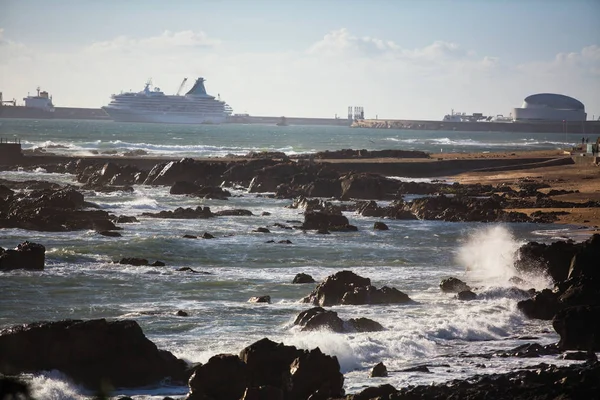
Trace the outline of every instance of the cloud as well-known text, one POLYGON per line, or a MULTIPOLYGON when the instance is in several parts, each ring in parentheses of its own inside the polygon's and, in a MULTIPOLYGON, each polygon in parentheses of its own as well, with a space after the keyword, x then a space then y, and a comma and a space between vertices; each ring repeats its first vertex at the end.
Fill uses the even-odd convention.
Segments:
POLYGON ((105 52, 118 51, 129 52, 133 51, 140 52, 156 51, 175 50, 180 50, 185 48, 192 49, 204 48, 208 49, 216 47, 220 45, 222 41, 212 38, 202 31, 196 32, 189 30, 174 32, 166 30, 163 33, 157 36, 139 39, 126 36, 120 36, 111 40, 96 42, 86 47, 85 51, 94 52, 105 52))
POLYGON ((385 41, 380 39, 368 37, 358 37, 353 35, 345 28, 332 31, 324 35, 323 39, 313 44, 307 51, 309 54, 346 55, 355 55, 359 56, 366 55, 381 55, 393 52, 401 48, 392 41, 385 41))
POLYGON ((4 37, 4 29, 0 27, 0 64, 8 64, 9 60, 14 60, 18 58, 31 58, 31 53, 24 44, 12 41, 4 37))

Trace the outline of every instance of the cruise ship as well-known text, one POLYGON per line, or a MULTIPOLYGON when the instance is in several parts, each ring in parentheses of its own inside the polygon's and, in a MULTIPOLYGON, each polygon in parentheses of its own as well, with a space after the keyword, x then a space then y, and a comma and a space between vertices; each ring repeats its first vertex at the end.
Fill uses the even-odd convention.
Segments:
POLYGON ((141 92, 128 92, 110 96, 112 100, 107 106, 101 108, 115 121, 124 122, 139 122, 185 124, 219 124, 225 122, 232 113, 231 107, 219 99, 207 94, 204 83, 206 79, 199 77, 193 87, 184 95, 179 94, 188 78, 183 80, 176 95, 166 95, 158 88, 151 89, 152 84, 149 80, 141 92))

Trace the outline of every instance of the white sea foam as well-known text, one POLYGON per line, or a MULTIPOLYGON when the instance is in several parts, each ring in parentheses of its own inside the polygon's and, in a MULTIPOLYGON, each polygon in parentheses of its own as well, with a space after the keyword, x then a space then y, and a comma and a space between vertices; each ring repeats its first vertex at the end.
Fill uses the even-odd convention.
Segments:
POLYGON ((461 247, 458 252, 457 258, 459 263, 465 267, 468 278, 481 283, 489 285, 504 285, 508 284, 510 278, 518 274, 513 266, 516 259, 516 252, 521 245, 507 228, 501 225, 494 225, 494 226, 482 228, 470 234, 466 242, 461 247))

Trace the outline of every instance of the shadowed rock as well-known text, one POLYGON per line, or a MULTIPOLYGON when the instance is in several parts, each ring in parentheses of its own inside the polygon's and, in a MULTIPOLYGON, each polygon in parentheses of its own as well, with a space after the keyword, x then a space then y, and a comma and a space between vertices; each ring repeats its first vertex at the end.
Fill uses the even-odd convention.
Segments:
POLYGON ((444 292, 455 293, 459 293, 459 292, 471 290, 471 288, 464 282, 459 279, 452 277, 444 279, 440 282, 440 289, 444 292))
POLYGON ((374 366, 371 371, 369 376, 372 377, 387 377, 388 375, 387 367, 382 363, 384 362, 380 362, 374 366))
POLYGON ((292 282, 294 284, 314 283, 315 283, 315 281, 312 276, 309 275, 304 273, 298 273, 294 278, 292 282))
POLYGON ((4 249, 0 247, 0 271, 8 271, 17 269, 36 270, 43 270, 45 265, 45 247, 42 245, 25 241, 17 246, 15 249, 4 249))

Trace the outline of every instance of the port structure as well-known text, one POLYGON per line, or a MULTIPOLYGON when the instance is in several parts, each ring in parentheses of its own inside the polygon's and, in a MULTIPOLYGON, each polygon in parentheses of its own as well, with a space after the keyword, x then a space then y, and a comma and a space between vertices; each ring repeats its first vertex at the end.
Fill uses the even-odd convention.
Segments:
POLYGON ((348 119, 349 121, 358 120, 364 120, 364 108, 361 106, 348 106, 348 119))

